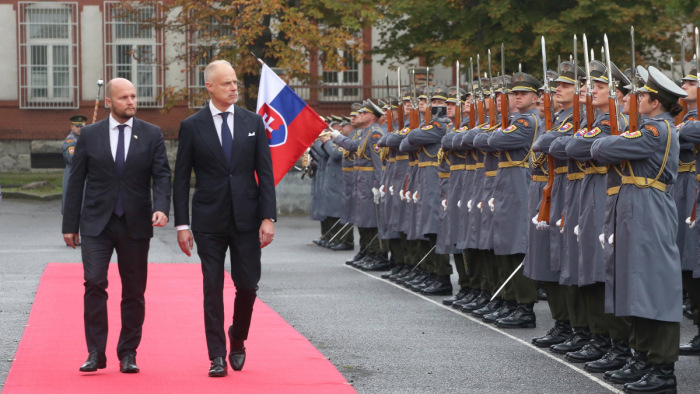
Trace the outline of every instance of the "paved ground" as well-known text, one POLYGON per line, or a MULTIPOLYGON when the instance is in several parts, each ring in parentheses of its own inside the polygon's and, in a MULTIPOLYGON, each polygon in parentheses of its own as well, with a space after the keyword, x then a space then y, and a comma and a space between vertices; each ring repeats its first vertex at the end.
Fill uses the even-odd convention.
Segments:
MULTIPOLYGON (((278 312, 317 347, 361 393, 489 392, 588 393, 608 392, 621 386, 609 386, 591 375, 553 355, 529 345, 530 339, 545 332, 552 325, 545 302, 535 306, 539 321, 536 329, 503 331, 483 324, 440 305, 441 298, 422 297, 370 275, 345 266, 343 261, 352 256, 352 252, 333 252, 314 246, 309 241, 318 236, 318 224, 303 218, 281 218, 276 230, 275 243, 263 251, 263 278, 259 294, 261 299, 278 312)), ((41 202, 4 200, 0 209, 0 383, 4 382, 26 323, 40 276, 47 262, 79 262, 80 253, 64 246, 60 232, 60 201, 41 202)), ((155 263, 198 262, 196 256, 189 259, 177 249, 174 228, 158 229, 151 245, 150 261, 155 263)), ((697 392, 700 387, 700 358, 683 357, 676 365, 681 392, 697 392)), ((682 342, 691 339, 696 329, 686 319, 682 326, 682 342)), ((203 359, 203 372, 209 364, 203 359)))

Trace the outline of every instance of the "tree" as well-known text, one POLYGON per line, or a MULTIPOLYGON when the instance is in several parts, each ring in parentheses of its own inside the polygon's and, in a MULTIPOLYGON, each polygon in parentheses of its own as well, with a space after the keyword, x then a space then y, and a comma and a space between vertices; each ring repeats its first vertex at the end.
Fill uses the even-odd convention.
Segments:
MULTIPOLYGON (((629 28, 634 24, 636 31, 637 64, 654 63, 660 55, 666 60, 670 54, 680 52, 677 40, 680 36, 680 10, 698 13, 696 3, 689 0, 675 0, 678 5, 676 9, 666 9, 667 2, 662 0, 550 0, 493 0, 489 1, 467 0, 445 0, 438 2, 416 2, 409 0, 396 0, 381 23, 385 32, 375 53, 384 55, 386 61, 393 59, 425 58, 428 65, 439 63, 450 65, 459 60, 466 65, 470 56, 475 62, 478 52, 484 60, 486 49, 499 52, 501 43, 505 43, 506 73, 517 69, 520 62, 524 71, 542 77, 540 36, 545 36, 549 69, 555 69, 557 56, 567 60, 573 51, 573 35, 578 34, 580 44, 583 33, 587 33, 588 45, 595 50, 595 56, 599 59, 604 33, 608 35, 612 60, 622 69, 630 65, 630 43, 629 28)), ((495 75, 500 71, 500 57, 493 64, 495 75)), ((482 70, 486 69, 486 62, 482 60, 482 70)), ((581 51, 578 58, 583 59, 581 51)))
MULTIPOLYGON (((309 70, 309 61, 317 59, 325 70, 344 71, 345 57, 352 57, 359 61, 362 55, 362 42, 359 38, 364 27, 370 26, 381 18, 376 1, 358 0, 347 2, 336 0, 239 0, 209 1, 171 0, 164 3, 154 0, 137 2, 122 0, 120 6, 126 15, 143 5, 159 6, 162 11, 153 18, 144 22, 163 30, 167 37, 181 35, 188 44, 178 47, 177 55, 167 63, 184 65, 184 72, 188 72, 197 67, 201 67, 214 58, 226 59, 232 62, 244 87, 245 106, 254 109, 260 67, 252 53, 264 60, 271 67, 280 67, 286 70, 292 78, 307 82, 315 83, 318 77, 316 70, 309 70)), ((171 86, 164 90, 167 110, 183 100, 190 99, 188 89, 177 89, 171 86)))

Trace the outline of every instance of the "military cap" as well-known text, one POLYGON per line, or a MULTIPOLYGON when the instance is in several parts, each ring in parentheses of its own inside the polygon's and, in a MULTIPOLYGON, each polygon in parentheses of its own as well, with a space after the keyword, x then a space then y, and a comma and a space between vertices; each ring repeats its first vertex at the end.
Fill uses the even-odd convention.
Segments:
POLYGON ((373 101, 372 103, 371 99, 368 99, 363 102, 363 106, 358 112, 362 113, 363 112, 371 113, 372 114, 378 117, 381 117, 384 113, 379 106, 377 106, 373 101))
POLYGON ((691 61, 690 66, 691 69, 686 76, 685 76, 680 80, 685 81, 698 81, 697 74, 697 62, 698 61, 695 60, 691 61))
POLYGON ((409 88, 403 88, 401 94, 401 100, 404 101, 409 101, 411 98, 411 93, 409 88))
POLYGON ((352 119, 348 116, 344 116, 346 115, 342 116, 343 122, 343 123, 347 122, 348 124, 351 120, 352 119))
POLYGON ((447 100, 448 96, 446 87, 443 85, 439 84, 432 87, 431 92, 431 100, 434 99, 447 100))
POLYGON ((532 92, 537 93, 538 89, 542 86, 542 83, 532 76, 526 73, 518 72, 511 77, 511 82, 513 86, 512 91, 515 92, 519 91, 524 92, 532 92))
POLYGON ((360 103, 355 103, 351 104, 351 109, 350 116, 355 116, 357 115, 360 108, 362 108, 362 104, 360 103))
POLYGON ((679 98, 687 96, 687 93, 666 76, 654 66, 650 66, 648 70, 648 78, 644 86, 638 91, 653 93, 670 102, 677 102, 679 98))
POLYGON ((383 100, 381 99, 377 99, 377 106, 381 109, 386 109, 387 103, 383 100))
POLYGON ((416 87, 416 94, 417 94, 419 99, 426 99, 427 101, 427 94, 426 87, 425 85, 421 85, 416 87))
MULTIPOLYGON (((648 78, 648 72, 645 68, 640 65, 636 67, 637 73, 637 77, 636 84, 637 88, 639 88, 643 87, 646 82, 648 78)), ((632 82, 629 82, 631 83, 623 87, 628 90, 628 91, 632 89, 632 82)))
POLYGON ((601 62, 597 60, 592 60, 589 64, 590 74, 592 81, 596 81, 606 83, 608 83, 607 76, 607 69, 605 65, 601 62))
POLYGON ((571 84, 574 84, 574 80, 575 74, 574 70, 577 69, 579 79, 585 79, 585 72, 579 67, 568 61, 563 61, 559 67, 559 75, 555 82, 559 82, 571 84))
MULTIPOLYGON (((613 62, 611 62, 612 74, 613 79, 617 81, 616 88, 622 91, 623 94, 626 94, 629 89, 625 86, 629 86, 631 82, 619 69, 613 62)), ((592 80, 599 82, 605 83, 609 83, 607 75, 607 67, 603 66, 604 71, 602 75, 593 78, 593 71, 591 71, 592 80)), ((593 62, 598 62, 593 60, 591 63, 591 67, 593 66, 593 62)))
POLYGON ((385 107, 382 108, 384 109, 397 109, 398 107, 398 103, 399 101, 397 97, 393 96, 390 96, 387 98, 388 102, 385 107))
POLYGON ((70 120, 72 125, 80 126, 84 126, 85 125, 87 121, 87 117, 83 115, 75 115, 70 118, 70 120))
POLYGON ((508 75, 502 76, 499 75, 496 79, 495 81, 497 85, 497 89, 502 89, 504 85, 504 80, 505 82, 505 86, 507 90, 509 93, 511 92, 513 87, 512 76, 508 75))

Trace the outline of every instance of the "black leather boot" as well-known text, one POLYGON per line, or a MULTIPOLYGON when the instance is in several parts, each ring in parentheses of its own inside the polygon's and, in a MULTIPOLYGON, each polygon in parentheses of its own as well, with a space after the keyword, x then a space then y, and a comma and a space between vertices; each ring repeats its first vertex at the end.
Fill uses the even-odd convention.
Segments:
POLYGON ((676 393, 677 389, 677 384, 676 377, 674 373, 674 364, 655 364, 651 371, 646 374, 638 381, 624 385, 624 391, 630 393, 676 393))
POLYGON ((597 360, 603 357, 611 347, 611 340, 609 336, 605 335, 595 334, 590 342, 584 346, 581 350, 567 353, 565 357, 569 362, 576 363, 583 363, 597 360))
POLYGON ((473 289, 462 299, 454 302, 451 306, 456 309, 460 309, 471 302, 481 294, 481 290, 477 289, 473 289))
POLYGON ((435 279, 431 285, 425 288, 421 292, 421 294, 431 296, 437 296, 452 295, 453 287, 450 279, 450 275, 440 275, 435 277, 435 279))
POLYGON ((651 372, 653 365, 647 361, 646 353, 638 353, 633 357, 632 362, 628 362, 623 368, 617 371, 609 371, 603 377, 607 377, 610 372, 608 380, 616 384, 631 383, 636 382, 644 377, 649 372, 651 372))
POLYGON ((454 302, 464 299, 471 291, 471 288, 467 287, 462 287, 456 294, 451 297, 442 300, 443 305, 451 306, 454 302))
POLYGON ((700 334, 697 334, 689 343, 679 346, 679 355, 700 355, 700 334))
POLYGON ((532 342, 535 346, 544 348, 547 347, 565 342, 572 334, 572 329, 569 321, 557 321, 553 327, 543 336, 532 339, 532 342))
POLYGON ((389 277, 389 280, 393 282, 398 283, 398 280, 405 277, 413 272, 411 266, 407 265, 403 265, 401 269, 401 270, 394 274, 389 277))
POLYGON ((534 304, 520 304, 517 309, 507 317, 496 320, 496 326, 500 328, 532 328, 536 327, 536 316, 533 309, 534 304))
POLYGON ((488 302, 484 307, 475 310, 471 313, 475 317, 482 318, 487 315, 497 311, 501 307, 504 302, 503 298, 498 297, 488 302))
POLYGON ((470 313, 485 306, 490 302, 491 294, 486 291, 482 291, 473 301, 466 305, 461 308, 462 312, 470 313))
POLYGON ((570 352, 574 352, 582 349, 591 339, 591 334, 587 327, 581 327, 577 328, 573 328, 571 336, 564 342, 556 345, 552 345, 550 348, 551 351, 558 354, 565 354, 570 352))
POLYGON ((491 313, 484 315, 482 320, 487 323, 495 323, 498 319, 503 318, 508 316, 516 310, 518 306, 516 302, 511 300, 507 300, 502 303, 500 307, 495 311, 491 313))
POLYGON ((345 262, 348 265, 354 265, 352 264, 364 258, 367 253, 363 251, 359 251, 354 257, 350 259, 345 262))
POLYGON ((609 371, 618 370, 624 366, 629 358, 632 357, 631 351, 626 342, 612 341, 612 345, 606 354, 601 358, 595 361, 587 362, 584 366, 584 370, 594 373, 601 373, 609 371))
POLYGON ((379 276, 383 279, 390 279, 391 276, 395 275, 404 269, 405 265, 401 264, 402 265, 396 265, 389 271, 379 276))

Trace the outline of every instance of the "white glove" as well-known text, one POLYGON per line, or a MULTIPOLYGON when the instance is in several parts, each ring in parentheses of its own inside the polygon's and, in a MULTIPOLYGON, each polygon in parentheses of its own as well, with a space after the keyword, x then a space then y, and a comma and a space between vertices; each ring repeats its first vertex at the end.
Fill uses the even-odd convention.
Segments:
POLYGON ((612 246, 614 247, 614 234, 611 234, 608 240, 608 243, 612 246))
POLYGON ((444 211, 448 210, 447 209, 447 200, 445 199, 444 198, 441 202, 441 204, 443 208, 444 211))
POLYGON ((390 185, 389 190, 390 195, 392 195, 393 197, 394 193, 394 189, 393 185, 390 185))
POLYGON ((482 201, 481 201, 477 204, 477 208, 482 212, 483 212, 482 205, 482 201))
POLYGON ((472 200, 470 200, 467 202, 467 206, 468 212, 471 212, 472 211, 473 203, 472 205, 472 200))
POLYGON ((385 185, 381 185, 379 189, 380 195, 383 198, 385 195, 385 185))
POLYGON ((599 241, 601 244, 601 246, 604 250, 605 248, 605 234, 603 233, 599 235, 599 241))
POLYGON ((413 193, 413 202, 416 203, 418 202, 418 193, 417 191, 413 193))
POLYGON ((560 228, 560 233, 562 234, 564 233, 564 229, 562 225, 562 219, 559 219, 558 221, 557 219, 556 226, 560 228))
POLYGON ((334 130, 330 132, 331 139, 335 140, 341 133, 339 132, 340 131, 334 130))
POLYGON ((533 224, 537 226, 539 222, 538 220, 539 214, 538 214, 534 216, 531 220, 533 224))
POLYGON ((405 193, 406 202, 411 203, 412 201, 411 195, 411 191, 409 190, 408 189, 405 193))
POLYGON ((375 204, 379 204, 380 196, 380 190, 374 187, 373 186, 372 190, 374 202, 375 204))
POLYGON ((401 202, 402 201, 404 201, 406 197, 405 197, 403 189, 401 190, 400 190, 399 194, 401 202))
POLYGON ((694 229, 696 222, 697 221, 691 220, 691 217, 688 217, 685 222, 689 227, 690 229, 694 229))
POLYGON ((458 208, 461 208, 461 200, 458 200, 457 205, 458 208))
POLYGON ((576 225, 574 228, 574 233, 577 237, 577 242, 580 242, 579 229, 579 225, 576 225))
POLYGON ((493 198, 491 198, 488 202, 489 207, 492 213, 495 209, 495 199, 493 198))
POLYGON ((549 230, 550 226, 546 221, 541 221, 537 223, 537 225, 536 229, 538 230, 545 231, 549 230))

